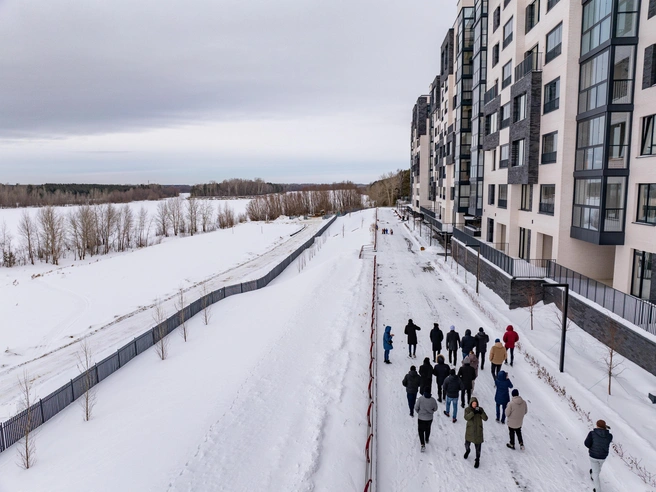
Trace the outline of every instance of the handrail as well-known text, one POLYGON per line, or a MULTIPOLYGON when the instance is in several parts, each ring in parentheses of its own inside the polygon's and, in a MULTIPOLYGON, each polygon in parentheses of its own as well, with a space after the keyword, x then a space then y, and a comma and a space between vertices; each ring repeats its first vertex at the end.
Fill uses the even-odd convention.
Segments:
POLYGON ((377 349, 376 338, 377 314, 377 260, 375 255, 374 257, 372 288, 371 314, 370 335, 370 358, 369 371, 370 375, 368 387, 369 404, 367 411, 367 416, 368 436, 365 447, 366 468, 365 469, 365 481, 364 492, 373 492, 375 487, 376 473, 376 442, 375 438, 376 418, 376 377, 377 373, 376 356, 377 349))

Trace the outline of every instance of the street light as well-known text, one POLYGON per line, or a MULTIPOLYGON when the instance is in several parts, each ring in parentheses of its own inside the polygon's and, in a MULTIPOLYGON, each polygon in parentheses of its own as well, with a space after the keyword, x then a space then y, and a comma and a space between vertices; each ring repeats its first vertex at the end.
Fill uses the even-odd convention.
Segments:
POLYGON ((477 257, 477 261, 476 282, 476 290, 477 296, 479 293, 479 286, 480 266, 480 250, 481 246, 479 245, 469 245, 469 247, 474 248, 476 249, 478 254, 477 257))
POLYGON ((563 304, 562 319, 561 349, 560 352, 560 364, 559 369, 561 373, 564 372, 564 357, 566 342, 567 319, 568 310, 569 284, 565 283, 558 284, 544 283, 542 285, 543 288, 564 288, 562 306, 563 304))

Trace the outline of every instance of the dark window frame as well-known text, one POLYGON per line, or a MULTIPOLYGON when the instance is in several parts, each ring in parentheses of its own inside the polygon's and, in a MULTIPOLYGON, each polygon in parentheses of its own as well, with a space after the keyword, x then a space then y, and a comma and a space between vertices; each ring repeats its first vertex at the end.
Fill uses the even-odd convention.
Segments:
POLYGON ((544 98, 543 115, 559 109, 560 82, 560 77, 557 78, 544 85, 544 98), (551 98, 547 100, 547 96, 552 94, 552 92, 556 94, 556 97, 551 98), (554 85, 555 89, 550 88, 554 85))
POLYGON ((526 139, 522 138, 523 139, 518 139, 512 142, 511 147, 511 167, 520 167, 526 165, 526 139), (521 163, 519 163, 520 159, 521 155, 521 163), (519 151, 521 146, 521 152, 519 151))
POLYGON ((538 213, 553 216, 555 207, 555 194, 556 184, 540 184, 540 195, 539 208, 538 213), (551 199, 547 198, 547 201, 545 201, 545 191, 552 188, 551 199))
POLYGON ((513 41, 514 33, 514 17, 512 17, 504 24, 503 31, 503 40, 502 44, 504 49, 513 41), (510 23, 510 26, 511 30, 509 34, 506 33, 506 28, 510 23))
POLYGON ((509 73, 508 77, 502 79, 502 89, 504 89, 512 84, 512 60, 511 60, 502 66, 502 76, 503 78, 506 67, 510 67, 508 71, 509 73))
POLYGON ((493 32, 495 32, 500 26, 500 15, 501 9, 499 5, 494 11, 493 14, 493 32))
POLYGON ((488 187, 488 205, 494 205, 495 201, 495 184, 489 184, 488 187))
POLYGON ((640 156, 649 156, 656 155, 656 114, 652 115, 649 115, 642 118, 642 123, 640 145, 640 156), (648 142, 649 146, 649 151, 645 153, 645 146, 648 142), (649 123, 651 128, 646 128, 649 123))
POLYGON ((507 201, 508 185, 506 184, 499 184, 497 203, 497 207, 500 208, 507 209, 507 201), (503 195, 506 198, 502 198, 503 195))
POLYGON ((499 63, 500 55, 500 43, 497 43, 493 46, 492 51, 492 67, 494 67, 499 63))
POLYGON ((505 144, 500 146, 500 156, 499 167, 500 169, 504 168, 508 168, 510 163, 510 144, 505 144), (506 152, 507 158, 505 159, 503 158, 504 152, 504 147, 508 151, 506 152))
POLYGON ((643 183, 638 185, 637 207, 636 214, 636 222, 639 223, 656 225, 656 205, 654 206, 649 205, 650 201, 650 196, 653 193, 656 202, 656 183, 643 183), (642 204, 643 190, 645 188, 647 198, 646 203, 642 204), (641 218, 641 208, 643 208, 644 215, 641 218))
POLYGON ((532 212, 532 203, 533 185, 525 184, 521 184, 520 195, 520 206, 519 210, 523 211, 532 212))
POLYGON ((540 0, 532 0, 534 1, 527 6, 525 12, 525 33, 527 33, 535 27, 539 23, 540 19, 540 0))
POLYGON ((554 131, 543 135, 542 138, 542 143, 541 164, 549 164, 557 162, 557 157, 558 135, 558 131, 554 131), (555 141, 552 145, 556 149, 549 152, 545 152, 545 140, 550 137, 555 137, 555 141))
POLYGON ((561 54, 562 50, 562 30, 563 26, 562 21, 553 29, 547 33, 545 40, 545 65, 554 59, 561 54), (549 37, 557 31, 560 31, 560 41, 549 50, 549 37))

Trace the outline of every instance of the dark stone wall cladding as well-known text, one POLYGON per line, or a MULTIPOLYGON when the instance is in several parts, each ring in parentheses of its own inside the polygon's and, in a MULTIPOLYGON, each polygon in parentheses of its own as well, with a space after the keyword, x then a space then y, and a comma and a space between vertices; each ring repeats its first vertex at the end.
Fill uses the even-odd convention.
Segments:
POLYGON ((527 117, 521 121, 510 124, 510 138, 511 150, 513 141, 525 139, 525 166, 509 166, 508 173, 508 184, 534 184, 538 183, 540 140, 540 125, 542 104, 542 72, 531 72, 511 86, 512 115, 514 112, 514 98, 526 92, 528 108, 527 117))
POLYGON ((440 79, 443 84, 446 84, 448 81, 448 75, 453 74, 454 54, 454 31, 452 27, 447 33, 441 47, 441 52, 447 52, 447 64, 441 67, 440 79))
MULTIPOLYGON (((568 306, 568 318, 586 332, 604 344, 610 345, 613 331, 615 331, 615 352, 656 376, 656 344, 625 325, 613 319, 594 307, 570 295, 568 306)), ((511 309, 528 307, 531 295, 535 298, 535 302, 542 301, 546 304, 555 303, 562 310, 562 294, 560 289, 542 289, 543 279, 512 279, 482 259, 480 263, 480 281, 495 292, 511 309)), ((452 240, 452 258, 475 276, 477 266, 477 253, 467 249, 456 240, 452 240)))

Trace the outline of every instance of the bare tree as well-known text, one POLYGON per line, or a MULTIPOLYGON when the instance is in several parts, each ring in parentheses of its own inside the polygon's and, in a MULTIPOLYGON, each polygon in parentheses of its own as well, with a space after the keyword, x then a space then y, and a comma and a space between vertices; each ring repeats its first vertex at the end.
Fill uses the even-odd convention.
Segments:
POLYGON ((121 208, 116 217, 116 233, 117 251, 124 251, 130 247, 132 232, 134 225, 134 216, 131 208, 128 204, 124 204, 121 208))
POLYGON ((209 297, 210 291, 207 282, 204 282, 202 288, 202 295, 201 302, 203 310, 203 323, 207 326, 211 319, 212 314, 211 309, 212 304, 210 302, 209 297))
POLYGON ((529 311, 530 317, 530 327, 532 331, 534 328, 534 308, 538 301, 538 298, 536 286, 534 282, 530 281, 530 282, 527 294, 527 303, 528 303, 527 307, 529 311))
POLYGON ((157 234, 168 238, 168 233, 170 218, 169 208, 168 204, 168 200, 163 200, 158 203, 157 208, 157 228, 158 226, 157 234))
POLYGON ((185 342, 187 341, 188 335, 187 325, 185 315, 185 296, 184 291, 181 286, 176 297, 175 307, 178 311, 179 323, 182 329, 182 335, 185 342))
POLYGON ((223 205, 219 205, 217 213, 217 220, 218 226, 222 229, 232 227, 236 224, 236 217, 234 212, 230 206, 226 203, 221 204, 223 205))
POLYGON ((173 229, 174 235, 178 235, 179 232, 183 232, 184 230, 183 203, 182 198, 178 196, 168 201, 169 219, 173 229))
POLYGON ((197 232, 198 224, 199 208, 199 203, 197 199, 190 196, 187 200, 187 220, 189 227, 189 232, 192 236, 197 232))
POLYGON ((150 223, 148 220, 148 213, 145 207, 142 205, 138 213, 136 223, 134 230, 134 242, 137 247, 140 248, 148 246, 148 239, 150 228, 150 223))
POLYGON ((34 438, 35 437, 34 430, 36 426, 37 417, 32 407, 35 402, 32 393, 32 381, 25 371, 19 378, 19 385, 21 397, 20 404, 20 410, 25 412, 25 417, 21 422, 21 429, 23 436, 19 443, 18 449, 19 459, 19 463, 22 468, 28 469, 34 465, 35 461, 35 452, 36 450, 34 438))
POLYGON ((84 421, 89 421, 92 417, 93 409, 96 402, 96 393, 94 389, 94 374, 92 369, 94 365, 92 347, 86 337, 79 342, 77 351, 78 367, 83 374, 82 383, 83 381, 84 393, 80 401, 83 409, 83 417, 84 421))
POLYGON ((207 232, 213 229, 212 224, 212 220, 214 213, 214 208, 210 200, 205 200, 201 202, 200 211, 200 218, 201 222, 202 232, 207 232))
POLYGON ((165 360, 168 356, 168 347, 169 341, 166 335, 167 335, 166 327, 164 325, 165 313, 160 301, 157 298, 152 317, 155 323, 156 337, 157 339, 155 345, 156 353, 161 360, 165 360))
POLYGON ((16 257, 13 251, 12 245, 13 237, 9 231, 7 225, 4 220, 0 229, 0 250, 2 253, 2 262, 3 266, 8 267, 13 267, 16 262, 16 257))
POLYGON ((40 209, 38 215, 40 242, 46 262, 50 261, 56 266, 63 252, 66 235, 66 230, 63 217, 51 206, 47 206, 40 209))
POLYGON ((118 219, 117 215, 118 215, 116 207, 110 203, 100 207, 98 225, 98 230, 100 238, 100 241, 103 247, 103 254, 109 254, 114 238, 114 232, 116 223, 118 219))
POLYGON ((23 240, 24 245, 29 261, 33 266, 35 264, 34 260, 35 256, 36 242, 37 230, 35 225, 28 210, 23 210, 18 226, 19 234, 23 240))
POLYGON ((611 386, 612 378, 618 375, 616 369, 625 361, 622 359, 617 357, 616 352, 619 340, 618 339, 618 328, 616 323, 612 322, 612 320, 608 320, 607 325, 606 348, 607 352, 604 358, 604 362, 608 377, 608 394, 611 395, 611 386))

